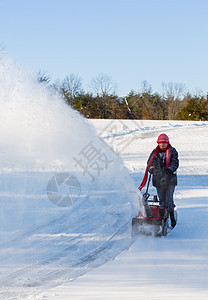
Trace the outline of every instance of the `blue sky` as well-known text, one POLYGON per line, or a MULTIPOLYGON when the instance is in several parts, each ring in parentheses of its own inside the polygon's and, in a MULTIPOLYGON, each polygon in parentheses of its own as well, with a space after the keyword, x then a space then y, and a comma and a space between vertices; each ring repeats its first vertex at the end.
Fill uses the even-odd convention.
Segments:
POLYGON ((208 0, 40 0, 0 0, 0 45, 4 46, 9 55, 33 71, 45 70, 54 82, 57 79, 63 80, 66 76, 72 73, 81 77, 85 91, 90 90, 89 86, 92 79, 101 73, 111 76, 113 81, 117 83, 119 96, 126 96, 132 89, 136 91, 141 90, 141 82, 145 80, 151 84, 154 91, 160 91, 162 82, 183 83, 191 93, 202 90, 204 93, 208 92, 208 0))

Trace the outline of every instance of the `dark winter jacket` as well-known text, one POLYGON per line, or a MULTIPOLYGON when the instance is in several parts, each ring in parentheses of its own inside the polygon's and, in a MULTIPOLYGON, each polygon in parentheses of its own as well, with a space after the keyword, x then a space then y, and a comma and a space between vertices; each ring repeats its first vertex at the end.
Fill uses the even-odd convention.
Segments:
MULTIPOLYGON (((156 187, 166 186, 170 184, 176 186, 177 184, 177 177, 176 170, 177 170, 179 166, 178 153, 175 148, 170 145, 171 157, 170 165, 167 169, 166 166, 166 151, 159 150, 153 162, 149 168, 149 172, 153 174, 152 184, 156 187)), ((149 157, 148 162, 146 163, 148 163, 154 151, 155 150, 153 150, 149 157)))

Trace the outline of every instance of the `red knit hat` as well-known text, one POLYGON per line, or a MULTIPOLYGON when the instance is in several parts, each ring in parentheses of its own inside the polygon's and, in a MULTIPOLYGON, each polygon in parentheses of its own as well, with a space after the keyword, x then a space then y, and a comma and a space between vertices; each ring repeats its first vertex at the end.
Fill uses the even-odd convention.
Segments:
POLYGON ((160 143, 168 143, 169 145, 169 138, 166 134, 162 133, 164 134, 160 134, 158 137, 157 141, 158 145, 160 143))

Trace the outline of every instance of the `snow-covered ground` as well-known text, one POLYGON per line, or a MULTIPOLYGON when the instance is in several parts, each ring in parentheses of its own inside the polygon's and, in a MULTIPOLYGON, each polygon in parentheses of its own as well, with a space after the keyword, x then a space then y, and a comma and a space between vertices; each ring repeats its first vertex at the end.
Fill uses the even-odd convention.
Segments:
MULTIPOLYGON (((88 122, 64 104, 62 100, 43 84, 38 84, 36 76, 7 59, 1 61, 0 78, 0 102, 1 106, 0 119, 0 290, 0 299, 34 299, 38 300, 97 299, 207 299, 208 293, 208 218, 208 122, 144 121, 124 120, 92 120, 88 122), (156 145, 157 136, 163 132, 169 135, 171 143, 179 152, 180 166, 178 172, 178 185, 175 192, 175 200, 178 210, 179 220, 175 229, 166 238, 140 237, 135 240, 131 239, 131 218, 137 214, 139 193, 137 187, 141 182, 149 154, 156 145)), ((151 193, 155 193, 154 188, 150 188, 151 193)))
MULTIPOLYGON (((137 299, 207 299, 208 295, 208 191, 208 122, 177 122, 143 121, 140 129, 144 133, 140 134, 140 130, 135 131, 135 137, 129 145, 125 148, 121 154, 133 177, 136 187, 141 182, 148 154, 156 146, 156 139, 159 133, 165 132, 169 135, 172 145, 176 147, 179 153, 180 165, 178 172, 178 185, 174 194, 179 216, 177 227, 166 238, 140 237, 125 251, 111 261, 87 274, 44 294, 46 298, 51 300, 60 299, 137 299)), ((127 131, 120 135, 119 143, 119 135, 112 137, 114 146, 118 145, 132 134, 127 131)), ((92 121, 99 132, 108 121, 92 121)), ((121 121, 132 130, 132 121, 121 121)), ((112 122, 118 127, 123 125, 120 120, 112 122)), ((154 187, 150 190, 154 195, 154 187)))

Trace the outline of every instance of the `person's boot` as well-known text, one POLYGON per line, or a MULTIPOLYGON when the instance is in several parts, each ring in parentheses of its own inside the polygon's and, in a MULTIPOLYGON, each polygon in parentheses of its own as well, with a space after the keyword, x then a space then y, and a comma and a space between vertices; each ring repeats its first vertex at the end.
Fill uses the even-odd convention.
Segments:
POLYGON ((174 215, 174 209, 170 211, 170 216, 172 229, 173 228, 176 226, 176 221, 174 215))

